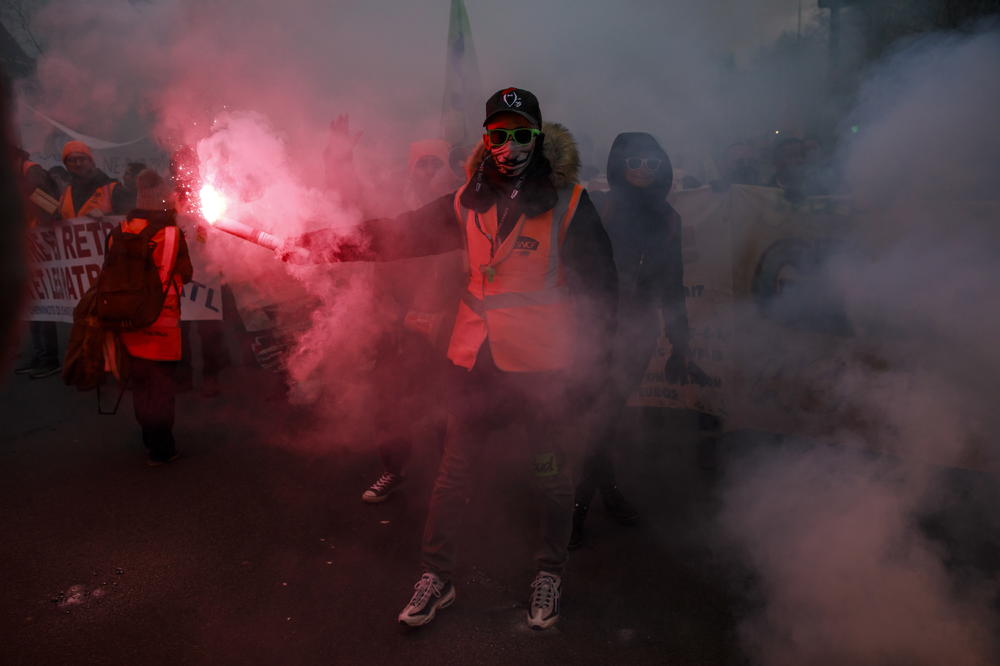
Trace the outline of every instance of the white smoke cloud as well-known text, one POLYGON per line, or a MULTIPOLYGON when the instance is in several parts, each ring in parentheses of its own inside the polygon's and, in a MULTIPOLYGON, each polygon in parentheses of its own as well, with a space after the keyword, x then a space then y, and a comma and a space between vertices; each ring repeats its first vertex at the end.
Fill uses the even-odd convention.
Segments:
POLYGON ((845 172, 857 195, 861 223, 847 243, 853 251, 831 261, 827 275, 847 311, 870 362, 856 358, 830 393, 867 417, 833 435, 838 446, 792 447, 760 453, 730 473, 721 525, 741 546, 759 579, 764 607, 740 627, 746 647, 764 664, 992 664, 998 656, 990 598, 997 593, 995 581, 980 579, 960 587, 944 559, 943 547, 919 528, 920 517, 950 501, 941 489, 942 467, 970 467, 995 475, 998 460, 992 434, 1000 424, 994 408, 1000 355, 994 343, 1000 333, 1000 275, 995 262, 1000 239, 996 224, 1000 206, 980 200, 997 192, 985 185, 1000 182, 992 111, 1000 100, 1000 82, 989 73, 1000 54, 1000 34, 929 36, 908 45, 872 71, 855 113, 865 130, 844 153, 845 172))

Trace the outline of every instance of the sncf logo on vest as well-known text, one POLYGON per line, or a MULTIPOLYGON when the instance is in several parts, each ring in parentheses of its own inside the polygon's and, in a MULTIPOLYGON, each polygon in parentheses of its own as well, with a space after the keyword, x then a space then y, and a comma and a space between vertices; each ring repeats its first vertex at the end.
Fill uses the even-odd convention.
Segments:
POLYGON ((538 249, 539 245, 539 241, 527 236, 519 236, 516 240, 514 250, 517 251, 534 251, 538 249))

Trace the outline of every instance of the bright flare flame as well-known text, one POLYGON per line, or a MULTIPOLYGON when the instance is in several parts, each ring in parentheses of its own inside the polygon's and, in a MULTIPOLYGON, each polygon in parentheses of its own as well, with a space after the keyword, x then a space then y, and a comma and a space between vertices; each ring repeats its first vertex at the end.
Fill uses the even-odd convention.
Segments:
POLYGON ((227 207, 227 202, 225 196, 211 184, 205 183, 200 191, 201 214, 209 224, 213 224, 225 214, 227 207))

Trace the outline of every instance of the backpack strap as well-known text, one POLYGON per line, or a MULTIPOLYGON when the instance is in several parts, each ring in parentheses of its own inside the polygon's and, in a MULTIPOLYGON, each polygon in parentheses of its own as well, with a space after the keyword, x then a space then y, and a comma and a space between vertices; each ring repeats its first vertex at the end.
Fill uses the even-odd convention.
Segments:
POLYGON ((104 258, 102 264, 102 269, 107 266, 109 260, 111 248, 114 242, 114 236, 120 236, 123 232, 121 225, 117 225, 105 236, 104 258))
POLYGON ((178 227, 172 225, 164 227, 165 239, 164 237, 163 259, 163 263, 160 268, 160 278, 165 287, 165 291, 172 279, 179 250, 179 231, 178 227))

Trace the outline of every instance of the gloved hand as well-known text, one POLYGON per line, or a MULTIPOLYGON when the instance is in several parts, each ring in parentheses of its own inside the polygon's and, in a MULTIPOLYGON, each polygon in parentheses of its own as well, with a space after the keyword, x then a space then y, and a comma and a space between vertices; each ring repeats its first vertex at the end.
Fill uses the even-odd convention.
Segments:
POLYGON ((712 386, 712 380, 710 376, 696 364, 693 362, 688 362, 687 366, 688 378, 689 382, 701 386, 712 386))
POLYGON ((664 370, 665 378, 667 382, 673 384, 686 385, 688 382, 688 363, 686 355, 678 352, 672 352, 666 362, 664 370))

